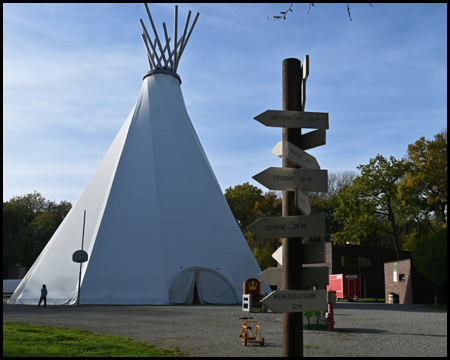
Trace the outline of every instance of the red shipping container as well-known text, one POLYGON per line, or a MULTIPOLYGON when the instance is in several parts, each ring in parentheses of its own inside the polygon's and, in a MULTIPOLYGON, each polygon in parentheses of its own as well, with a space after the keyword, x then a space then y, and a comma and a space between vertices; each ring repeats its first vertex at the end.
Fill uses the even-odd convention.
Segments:
POLYGON ((353 299, 361 297, 361 282, 360 275, 333 274, 334 275, 329 275, 329 284, 327 287, 327 291, 336 291, 336 295, 337 299, 353 299))

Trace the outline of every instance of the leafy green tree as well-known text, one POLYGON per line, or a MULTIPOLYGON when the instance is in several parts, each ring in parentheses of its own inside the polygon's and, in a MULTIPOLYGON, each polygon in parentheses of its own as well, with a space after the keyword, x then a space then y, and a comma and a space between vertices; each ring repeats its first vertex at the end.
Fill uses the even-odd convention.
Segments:
MULTIPOLYGON (((335 233, 343 229, 339 222, 334 217, 335 210, 339 205, 337 196, 339 192, 345 188, 350 186, 358 174, 354 171, 343 171, 345 172, 329 173, 328 178, 328 192, 305 192, 309 200, 311 208, 311 215, 324 215, 326 219, 326 232, 324 240, 327 241, 331 241, 331 234, 335 233)), ((303 242, 314 241, 314 239, 307 238, 303 238, 303 242)))
POLYGON ((414 251, 414 263, 418 271, 425 275, 434 283, 440 285, 447 283, 447 228, 446 226, 438 230, 426 237, 420 238, 414 251))
POLYGON ((434 140, 429 141, 422 137, 413 144, 408 145, 408 156, 405 160, 406 168, 406 179, 400 183, 398 188, 400 197, 404 203, 415 209, 417 218, 432 218, 435 224, 439 226, 447 223, 447 131, 446 129, 434 136, 434 140))
POLYGON ((343 226, 342 230, 332 235, 333 242, 337 244, 344 244, 348 243, 361 244, 361 240, 373 238, 377 239, 390 238, 400 260, 400 245, 399 240, 404 228, 405 213, 401 203, 397 198, 397 185, 405 173, 405 165, 403 161, 396 160, 392 155, 389 160, 378 154, 375 158, 371 159, 368 165, 360 165, 356 167, 361 171, 361 175, 354 179, 353 184, 340 192, 338 196, 339 205, 336 209, 334 216, 343 226))
POLYGON ((248 182, 241 185, 237 185, 234 187, 227 188, 224 195, 233 214, 241 230, 244 232, 249 225, 256 221, 258 214, 254 210, 257 203, 264 201, 264 196, 262 190, 252 185, 251 186, 248 182))
POLYGON ((39 192, 35 192, 21 196, 14 197, 8 201, 3 203, 3 277, 7 279, 9 267, 18 265, 27 266, 31 266, 50 239, 71 208, 71 204, 67 201, 63 201, 59 204, 46 200, 39 192))
POLYGON ((261 217, 281 216, 281 200, 278 194, 270 191, 265 193, 260 189, 252 185, 247 182, 241 185, 237 185, 226 190, 224 195, 237 222, 246 239, 249 246, 262 270, 272 266, 276 266, 276 262, 271 256, 281 244, 280 239, 260 239, 246 228, 261 217))
POLYGON ((278 248, 281 244, 279 239, 271 239, 269 240, 265 240, 265 245, 262 249, 255 248, 253 253, 262 271, 270 267, 276 267, 278 262, 271 256, 278 248))

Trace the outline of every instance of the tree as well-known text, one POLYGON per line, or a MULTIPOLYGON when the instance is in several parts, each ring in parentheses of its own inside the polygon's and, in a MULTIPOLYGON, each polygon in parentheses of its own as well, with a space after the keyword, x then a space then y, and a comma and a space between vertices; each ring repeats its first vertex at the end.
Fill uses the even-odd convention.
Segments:
POLYGON ((7 279, 8 275, 9 267, 18 265, 27 266, 31 266, 39 255, 50 239, 71 208, 71 204, 67 201, 63 201, 59 204, 46 200, 40 193, 36 192, 20 196, 14 197, 10 200, 3 203, 3 277, 7 279))
POLYGON ((356 167, 361 171, 361 175, 354 180, 352 185, 341 191, 338 196, 339 206, 333 216, 344 226, 342 230, 332 235, 333 242, 337 244, 355 243, 360 245, 362 240, 375 238, 380 240, 384 237, 390 238, 397 254, 398 259, 401 259, 399 238, 404 230, 405 214, 400 202, 397 198, 397 184, 405 175, 405 165, 403 161, 396 160, 392 155, 389 160, 378 154, 374 159, 370 159, 369 165, 360 165, 356 167))
POLYGON ((276 262, 271 256, 276 250, 280 244, 279 239, 274 239, 264 240, 259 238, 246 228, 261 217, 281 216, 281 199, 278 193, 270 191, 265 193, 260 189, 252 185, 247 183, 226 189, 224 194, 230 208, 249 246, 262 270, 270 266, 276 266, 276 262))
POLYGON ((447 283, 447 227, 444 227, 428 236, 421 239, 419 241, 414 252, 414 263, 418 271, 425 275, 434 283, 440 285, 447 283))
POLYGON ((262 190, 252 185, 251 186, 248 182, 241 185, 237 185, 234 187, 227 188, 224 195, 233 214, 242 232, 245 232, 246 228, 252 223, 257 220, 255 212, 254 213, 255 204, 264 200, 264 196, 262 190))
MULTIPOLYGON (((331 234, 342 230, 342 226, 340 224, 333 216, 334 213, 339 204, 337 196, 340 191, 350 186, 357 175, 356 171, 343 171, 345 172, 329 173, 328 178, 328 192, 307 192, 305 193, 309 199, 311 210, 311 215, 324 215, 326 219, 326 228, 325 241, 331 241, 331 234)), ((303 238, 304 242, 313 241, 313 239, 307 238, 303 238)))
MULTIPOLYGON (((406 177, 404 181, 399 184, 399 195, 405 205, 407 203, 416 209, 420 209, 420 213, 425 217, 434 219, 436 225, 447 223, 447 131, 446 129, 434 136, 434 140, 429 141, 422 137, 413 144, 408 145, 408 156, 405 160, 406 168, 406 177)), ((420 217, 419 213, 416 217, 420 217)))

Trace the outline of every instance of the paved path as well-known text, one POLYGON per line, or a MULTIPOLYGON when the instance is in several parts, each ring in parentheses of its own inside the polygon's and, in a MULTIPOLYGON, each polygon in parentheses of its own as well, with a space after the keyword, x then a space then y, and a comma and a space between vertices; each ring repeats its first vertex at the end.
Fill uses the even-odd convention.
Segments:
MULTIPOLYGON (((281 314, 269 313, 255 313, 251 314, 261 327, 266 346, 252 345, 244 347, 239 337, 240 331, 240 318, 244 314, 239 306, 47 306, 47 308, 33 306, 7 305, 4 299, 3 310, 3 320, 83 329, 98 333, 111 334, 129 337, 135 340, 167 348, 178 348, 195 356, 282 356, 282 329, 281 314)), ((335 331, 304 331, 304 356, 381 356, 385 357, 410 356, 447 356, 447 311, 440 311, 415 305, 350 303, 337 303, 335 307, 335 331)))

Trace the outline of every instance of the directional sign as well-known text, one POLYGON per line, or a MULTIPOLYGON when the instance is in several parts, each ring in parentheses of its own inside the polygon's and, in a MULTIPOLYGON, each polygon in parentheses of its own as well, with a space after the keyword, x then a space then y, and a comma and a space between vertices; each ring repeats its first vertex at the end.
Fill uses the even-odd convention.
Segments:
POLYGON ((257 181, 271 190, 280 190, 295 191, 295 187, 305 191, 326 192, 328 191, 328 187, 327 170, 305 169, 271 167, 252 177, 257 181))
MULTIPOLYGON (((314 286, 316 287, 321 286, 326 287, 329 283, 329 267, 302 267, 302 286, 314 286)), ((272 286, 282 286, 282 267, 269 267, 261 273, 257 275, 258 279, 263 281, 272 286)))
POLYGON ((325 215, 310 215, 308 216, 293 216, 271 217, 261 218, 246 228, 262 239, 308 237, 321 237, 325 236, 325 215))
POLYGON ((307 133, 302 135, 300 140, 302 145, 302 150, 306 150, 320 146, 325 145, 326 143, 326 129, 319 129, 307 133))
POLYGON ((262 281, 263 281, 270 286, 281 286, 282 282, 282 268, 276 267, 268 267, 268 268, 264 270, 264 271, 257 275, 257 278, 262 281))
POLYGON ((282 147, 282 142, 280 142, 270 151, 275 155, 279 157, 283 157, 283 153, 285 159, 291 162, 300 167, 310 169, 321 169, 315 157, 309 154, 298 147, 287 141, 286 140, 285 145, 284 153, 282 147))
POLYGON ((279 313, 301 312, 312 311, 322 311, 327 309, 327 290, 282 290, 280 291, 274 291, 266 297, 260 301, 262 303, 273 311, 279 313))
POLYGON ((302 191, 297 188, 295 190, 295 204, 298 209, 305 215, 309 215, 311 211, 309 200, 304 194, 302 191))
MULTIPOLYGON (((301 255, 302 253, 302 264, 309 264, 326 263, 326 254, 325 244, 324 240, 319 242, 314 242, 302 244, 301 255)), ((282 266, 282 246, 280 246, 272 255, 273 258, 282 266)))
POLYGON ((274 127, 301 128, 312 128, 317 129, 324 128, 329 129, 329 114, 327 113, 292 111, 267 110, 253 118, 264 125, 274 127))

